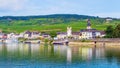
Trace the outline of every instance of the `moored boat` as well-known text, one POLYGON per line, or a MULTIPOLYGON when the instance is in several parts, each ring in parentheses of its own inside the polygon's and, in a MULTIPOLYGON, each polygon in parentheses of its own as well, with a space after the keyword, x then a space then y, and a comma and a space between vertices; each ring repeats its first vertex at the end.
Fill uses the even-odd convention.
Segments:
POLYGON ((68 40, 54 40, 52 44, 55 45, 68 45, 69 41, 68 43, 68 40))

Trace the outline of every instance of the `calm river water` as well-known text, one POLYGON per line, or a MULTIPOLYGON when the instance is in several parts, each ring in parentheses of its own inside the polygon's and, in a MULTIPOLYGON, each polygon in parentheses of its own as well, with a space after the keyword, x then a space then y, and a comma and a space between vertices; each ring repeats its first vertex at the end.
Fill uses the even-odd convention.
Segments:
POLYGON ((30 44, 19 44, 16 43, 12 44, 0 44, 0 68, 120 68, 120 48, 101 48, 88 47, 72 46, 73 47, 62 45, 57 45, 51 46, 53 45, 48 45, 30 44))

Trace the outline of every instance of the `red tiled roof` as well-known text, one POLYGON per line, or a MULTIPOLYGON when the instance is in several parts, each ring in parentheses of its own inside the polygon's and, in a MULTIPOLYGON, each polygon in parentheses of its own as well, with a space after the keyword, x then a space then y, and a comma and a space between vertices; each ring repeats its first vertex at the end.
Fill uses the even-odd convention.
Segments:
POLYGON ((66 35, 68 33, 64 32, 60 32, 56 33, 59 35, 62 34, 66 35))
POLYGON ((72 32, 72 35, 80 35, 82 33, 80 32, 72 32))

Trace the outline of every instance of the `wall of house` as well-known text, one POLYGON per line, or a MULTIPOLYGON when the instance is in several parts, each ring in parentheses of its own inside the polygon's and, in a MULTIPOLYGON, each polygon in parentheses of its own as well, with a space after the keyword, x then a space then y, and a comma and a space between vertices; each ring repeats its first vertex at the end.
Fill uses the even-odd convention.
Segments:
POLYGON ((81 34, 80 39, 88 39, 92 38, 92 32, 82 32, 82 36, 81 34))
POLYGON ((62 35, 57 35, 57 38, 59 39, 63 39, 68 36, 66 35, 64 35, 60 34, 62 35))
POLYGON ((28 37, 29 35, 28 34, 24 34, 24 38, 30 38, 28 37))
POLYGON ((96 37, 101 37, 101 33, 100 32, 96 32, 96 37))

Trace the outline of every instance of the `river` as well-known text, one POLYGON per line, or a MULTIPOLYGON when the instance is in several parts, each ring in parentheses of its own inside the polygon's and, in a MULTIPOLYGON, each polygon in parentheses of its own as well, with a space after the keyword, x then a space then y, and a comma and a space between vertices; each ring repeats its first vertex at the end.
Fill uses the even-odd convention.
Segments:
POLYGON ((13 43, 9 44, 0 44, 0 68, 120 68, 120 47, 116 48, 98 47, 84 47, 77 45, 79 46, 74 46, 56 45, 49 45, 31 44, 13 43))

